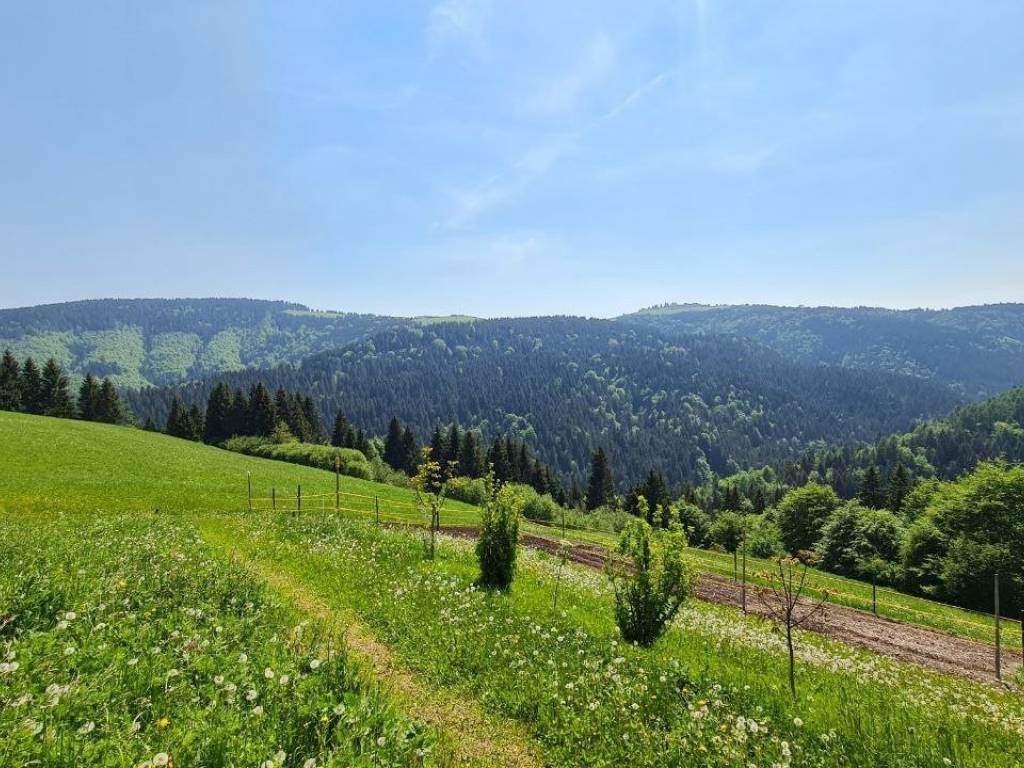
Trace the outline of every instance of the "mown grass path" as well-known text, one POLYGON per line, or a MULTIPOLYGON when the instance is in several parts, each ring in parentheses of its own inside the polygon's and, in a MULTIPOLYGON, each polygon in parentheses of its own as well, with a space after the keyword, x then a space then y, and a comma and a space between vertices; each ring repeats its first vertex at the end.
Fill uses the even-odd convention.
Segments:
POLYGON ((315 620, 334 626, 353 656, 372 672, 375 678, 388 688, 408 713, 434 727, 441 738, 441 762, 462 766, 506 766, 510 768, 533 768, 545 765, 536 743, 532 741, 520 724, 484 712, 476 701, 449 689, 430 685, 404 667, 387 646, 379 641, 348 607, 287 572, 287 566, 261 557, 251 544, 251 538, 242 534, 243 521, 237 518, 213 518, 205 516, 196 519, 195 524, 206 542, 229 556, 239 559, 256 575, 304 614, 315 620))

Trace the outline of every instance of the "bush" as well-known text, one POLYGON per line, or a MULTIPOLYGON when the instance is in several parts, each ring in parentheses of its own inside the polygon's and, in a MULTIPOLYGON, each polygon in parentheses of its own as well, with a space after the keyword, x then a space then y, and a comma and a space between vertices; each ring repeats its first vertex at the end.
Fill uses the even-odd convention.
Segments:
MULTIPOLYGON (((480 584, 486 588, 507 589, 511 584, 514 577, 519 531, 519 519, 523 503, 522 496, 515 487, 506 486, 491 495, 481 514, 481 528, 476 547, 476 553, 480 568, 480 584)), ((485 481, 489 487, 491 481, 485 481)))
POLYGON ((531 489, 531 493, 526 494, 523 510, 523 516, 533 521, 548 522, 553 521, 557 523, 561 521, 563 509, 549 494, 540 495, 531 489))
POLYGON ((682 500, 674 508, 674 516, 685 532, 690 545, 697 547, 707 547, 710 542, 710 522, 708 517, 699 506, 682 500))
POLYGON ((778 525, 763 515, 748 518, 749 522, 746 543, 747 551, 751 556, 764 559, 774 558, 781 554, 783 549, 778 525))
POLYGON ((887 510, 868 509, 855 502, 849 502, 834 512, 823 527, 821 538, 817 546, 822 566, 827 570, 844 575, 854 577, 865 575, 868 564, 877 563, 872 568, 875 574, 888 581, 895 569, 879 570, 877 561, 891 566, 899 558, 899 548, 904 535, 904 526, 898 517, 887 510))
POLYGON ((609 562, 609 572, 615 596, 615 618, 624 640, 646 647, 653 645, 677 612, 691 589, 693 578, 683 559, 687 544, 685 535, 678 524, 667 530, 655 531, 642 519, 632 519, 622 533, 617 551, 620 557, 609 562))
POLYGON ((365 456, 358 450, 325 445, 293 442, 278 444, 263 438, 253 437, 234 437, 223 443, 226 449, 250 455, 314 467, 334 471, 336 459, 340 460, 340 472, 346 475, 368 480, 373 479, 373 471, 365 456))
POLYGON ((486 478, 455 477, 449 480, 447 487, 447 496, 460 501, 477 506, 484 506, 488 500, 488 490, 486 478))
POLYGON ((788 492, 777 506, 776 515, 783 543, 787 551, 791 553, 812 548, 819 539, 823 525, 830 515, 838 508, 840 502, 833 489, 812 482, 788 492))

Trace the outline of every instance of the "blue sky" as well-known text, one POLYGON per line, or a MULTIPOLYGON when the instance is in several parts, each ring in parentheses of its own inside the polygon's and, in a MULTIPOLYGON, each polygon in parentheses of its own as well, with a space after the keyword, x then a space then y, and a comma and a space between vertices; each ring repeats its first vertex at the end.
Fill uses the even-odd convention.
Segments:
POLYGON ((290 299, 321 308, 403 314, 466 312, 485 316, 557 313, 607 316, 663 301, 911 306, 949 306, 1024 298, 1024 2, 849 1, 620 3, 379 0, 365 3, 4 3, 0 14, 0 307, 106 296, 246 296, 290 299))

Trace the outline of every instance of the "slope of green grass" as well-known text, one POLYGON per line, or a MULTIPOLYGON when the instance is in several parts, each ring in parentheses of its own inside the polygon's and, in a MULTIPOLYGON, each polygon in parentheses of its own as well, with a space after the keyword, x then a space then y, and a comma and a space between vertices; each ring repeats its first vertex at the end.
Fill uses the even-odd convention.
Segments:
MULTIPOLYGON (((255 508, 270 508, 272 492, 278 509, 295 509, 300 484, 305 512, 333 509, 335 475, 319 469, 252 457, 136 429, 0 412, 0 510, 119 512, 145 511, 186 512, 240 511, 247 510, 247 478, 251 472, 255 508)), ((993 617, 889 590, 879 590, 879 614, 977 640, 992 642, 993 617)), ((341 477, 340 507, 349 515, 374 516, 378 508, 383 522, 425 523, 415 507, 415 496, 410 490, 350 477, 341 477)), ((865 610, 871 610, 871 585, 822 572, 811 572, 808 589, 819 594, 827 589, 833 602, 865 610)), ((732 575, 732 556, 693 548, 689 553, 690 562, 701 572, 732 575)), ((449 499, 442 515, 442 525, 476 525, 478 509, 449 499)), ((566 538, 609 546, 615 543, 614 535, 595 531, 566 530, 566 538)), ((1005 621, 1003 641, 1007 648, 1021 648, 1019 623, 1005 621)), ((747 566, 748 580, 764 584, 760 574, 770 569, 770 562, 749 558, 747 566)), ((549 536, 560 536, 559 527, 525 523, 523 530, 549 536)))
MULTIPOLYGON (((333 473, 293 464, 247 456, 200 444, 130 428, 4 412, 0 412, 0 511, 91 512, 138 512, 159 509, 164 512, 246 511, 249 475, 257 505, 270 506, 270 493, 275 489, 280 508, 294 507, 299 485, 303 495, 303 509, 310 512, 334 505, 335 478, 333 473)), ((342 507, 364 513, 373 509, 374 496, 379 498, 384 519, 420 521, 410 490, 350 477, 341 477, 342 507)), ((478 519, 476 508, 450 500, 445 507, 444 524, 472 524, 478 519)))

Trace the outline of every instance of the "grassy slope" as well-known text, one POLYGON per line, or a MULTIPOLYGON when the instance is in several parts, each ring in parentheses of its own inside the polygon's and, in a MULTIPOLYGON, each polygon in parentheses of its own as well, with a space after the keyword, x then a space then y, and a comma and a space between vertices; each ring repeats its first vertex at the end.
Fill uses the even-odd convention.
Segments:
MULTIPOLYGON (((257 506, 268 506, 271 488, 276 488, 279 506, 294 506, 296 486, 301 484, 305 510, 318 510, 321 502, 333 506, 334 477, 331 472, 252 457, 153 433, 105 425, 0 412, 0 510, 75 511, 151 511, 156 508, 172 512, 239 511, 246 509, 246 475, 251 472, 257 506), (327 494, 318 499, 310 494, 327 494)), ((879 590, 880 614, 984 641, 992 638, 992 618, 888 590, 879 590)), ((343 476, 343 508, 368 515, 374 508, 373 496, 379 497, 382 520, 423 522, 413 505, 412 491, 343 476)), ((868 584, 818 572, 808 582, 813 589, 828 589, 834 602, 870 610, 872 589, 868 584)), ((732 573, 732 557, 726 554, 692 549, 691 560, 702 571, 727 575, 732 573)), ((449 500, 442 518, 443 525, 473 525, 479 515, 475 507, 449 500)), ((614 546, 615 536, 598 532, 569 530, 566 537, 614 546)), ((1021 639, 1017 625, 1006 623, 1003 638, 1008 647, 1019 648, 1021 639)), ((770 563, 750 558, 747 566, 748 578, 757 583, 759 573, 769 569, 770 563)), ((559 529, 527 523, 524 529, 557 536, 559 529)))

